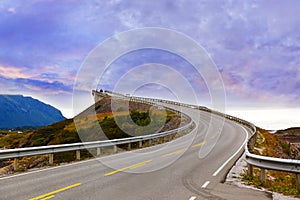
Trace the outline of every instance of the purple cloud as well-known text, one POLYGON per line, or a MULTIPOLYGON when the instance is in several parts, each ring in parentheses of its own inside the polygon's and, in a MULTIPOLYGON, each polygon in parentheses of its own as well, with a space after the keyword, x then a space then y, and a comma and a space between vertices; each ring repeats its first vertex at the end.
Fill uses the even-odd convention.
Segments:
MULTIPOLYGON (((65 0, 57 2, 45 0, 41 1, 29 1, 23 2, 6 0, 0 2, 0 66, 1 84, 7 83, 8 87, 3 87, 3 91, 17 91, 23 85, 31 86, 31 94, 35 95, 37 91, 50 90, 70 93, 73 84, 81 64, 90 51, 98 44, 114 34, 126 30, 151 26, 169 28, 182 32, 204 46, 215 62, 224 79, 228 101, 238 103, 244 101, 254 105, 261 102, 268 106, 270 99, 274 99, 274 106, 299 106, 300 92, 300 34, 300 3, 296 1, 281 2, 265 1, 235 1, 217 0, 213 1, 181 0, 174 1, 168 0, 149 2, 136 0, 128 1, 115 0, 107 1, 88 1, 82 2, 65 0), (12 67, 16 71, 9 71, 12 67)), ((192 83, 206 92, 206 86, 183 61, 179 62, 171 55, 159 57, 150 53, 147 57, 133 56, 113 64, 108 77, 102 84, 109 88, 113 87, 114 81, 134 65, 152 60, 174 67, 192 83)))
POLYGON ((3 94, 4 93, 10 93, 16 91, 20 92, 21 91, 25 92, 29 90, 39 92, 50 93, 54 94, 67 93, 71 94, 73 90, 73 86, 71 85, 65 85, 64 83, 57 81, 53 81, 53 82, 37 80, 33 79, 23 78, 15 78, 17 79, 10 78, 6 78, 2 76, 0 76, 0 85, 4 85, 11 86, 9 89, 5 88, 1 88, 3 94))

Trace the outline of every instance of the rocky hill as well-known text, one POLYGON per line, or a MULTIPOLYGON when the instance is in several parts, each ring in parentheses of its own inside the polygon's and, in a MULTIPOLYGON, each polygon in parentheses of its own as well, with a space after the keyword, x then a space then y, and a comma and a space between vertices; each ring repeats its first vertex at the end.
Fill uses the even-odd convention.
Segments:
POLYGON ((17 127, 30 126, 44 126, 66 119, 59 110, 53 107, 38 100, 34 99, 30 97, 25 97, 21 95, 0 95, 0 129, 12 129, 17 127))
POLYGON ((281 139, 287 141, 291 143, 296 143, 300 144, 300 129, 299 127, 296 127, 287 129, 283 130, 280 130, 276 132, 275 133, 276 136, 281 139))
MULTIPOLYGON (((292 143, 285 138, 284 137, 290 138, 288 134, 289 130, 278 131, 274 134, 272 134, 267 131, 263 129, 258 128, 257 139, 255 143, 254 150, 255 148, 254 153, 261 155, 280 158, 289 159, 300 159, 300 149, 299 145, 296 144, 298 143, 292 143)), ((296 134, 295 132, 292 133, 296 134)))
MULTIPOLYGON (((277 131, 276 133, 271 133, 268 131, 257 127, 257 137, 254 143, 254 147, 251 151, 256 154, 266 156, 278 158, 300 160, 300 146, 297 145, 297 143, 292 143, 283 137, 287 135, 287 139, 289 134, 297 134, 299 128, 295 128, 284 130, 277 131)), ((264 188, 268 190, 280 193, 287 195, 292 195, 298 198, 300 197, 300 193, 297 189, 296 182, 296 178, 295 174, 291 173, 278 171, 274 170, 266 170, 266 183, 262 183, 260 176, 260 170, 254 168, 252 176, 247 173, 242 173, 243 178, 241 179, 248 185, 252 185, 258 188, 264 188)), ((273 199, 279 199, 278 197, 273 199)), ((283 198, 286 199, 291 199, 289 198, 283 198)))
MULTIPOLYGON (((112 114, 111 105, 111 98, 104 98, 75 117, 77 121, 76 125, 80 124, 81 134, 79 136, 73 119, 67 119, 44 127, 37 130, 29 131, 21 133, 10 133, 4 136, 0 137, 0 148, 17 148, 48 145, 74 143, 84 141, 90 141, 121 138, 137 135, 141 135, 150 134, 153 130, 157 130, 158 127, 149 127, 147 131, 140 132, 140 131, 133 128, 132 124, 128 123, 128 117, 132 118, 133 122, 142 127, 150 123, 149 113, 151 106, 147 104, 132 102, 129 103, 130 115, 124 111, 127 101, 119 100, 116 105, 117 113, 112 114), (125 121, 122 125, 131 135, 128 135, 117 125, 114 117, 118 117, 120 121, 125 121), (105 133, 100 135, 95 127, 95 123, 99 123, 100 127, 105 133), (95 113, 96 115, 97 122, 95 122, 95 113)), ((160 131, 164 131, 171 130, 178 127, 182 123, 187 123, 187 119, 181 119, 181 117, 176 114, 168 111, 166 119, 162 116, 163 122, 162 121, 163 126, 160 131)), ((160 110, 155 111, 157 121, 160 121, 160 110)))
MULTIPOLYGON (((141 135, 150 134, 157 131, 159 132, 171 130, 187 123, 188 123, 188 119, 169 111, 166 112, 166 116, 162 114, 164 112, 158 107, 152 107, 147 104, 132 102, 129 103, 129 114, 126 110, 127 101, 119 100, 116 104, 116 113, 112 114, 111 105, 111 98, 104 98, 81 113, 73 119, 67 119, 44 127, 37 130, 26 131, 21 133, 13 132, 4 133, 0 138, 0 149, 17 148, 68 143, 74 143, 84 141, 102 140, 129 137, 137 135, 141 135), (104 133, 105 134, 98 134, 95 128, 95 123, 99 124, 104 133), (80 124, 81 133, 80 137, 77 131, 78 127, 75 126, 74 120, 77 120, 76 125, 80 124), (122 131, 116 123, 115 118, 118 118, 121 123, 122 131), (140 127, 147 126, 147 130, 136 128, 132 123, 136 124, 140 127), (131 118, 133 122, 130 122, 129 118, 131 118)), ((48 155, 26 157, 19 160, 19 171, 21 171, 36 167, 42 167, 48 165, 48 155)), ((68 162, 74 160, 74 152, 70 152, 56 153, 54 163, 68 162)), ((13 173, 13 160, 4 160, 0 162, 0 176, 3 174, 13 173)), ((81 155, 82 158, 91 157, 90 153, 84 150, 81 155)), ((119 148, 127 148, 123 145, 118 145, 119 148)), ((132 148, 134 148, 136 144, 132 144, 132 148)))

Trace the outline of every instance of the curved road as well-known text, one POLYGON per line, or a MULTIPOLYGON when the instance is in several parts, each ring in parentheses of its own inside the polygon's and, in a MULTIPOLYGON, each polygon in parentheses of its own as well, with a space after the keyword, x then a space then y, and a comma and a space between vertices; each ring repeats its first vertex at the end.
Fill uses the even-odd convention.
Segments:
POLYGON ((89 199, 94 200, 98 199, 105 200, 146 200, 150 199, 157 200, 167 199, 178 200, 213 199, 270 199, 266 193, 236 187, 221 183, 230 169, 243 151, 243 145, 248 136, 248 129, 230 120, 226 120, 223 127, 223 118, 202 111, 189 108, 184 108, 167 104, 167 106, 176 109, 180 109, 195 120, 196 128, 189 134, 167 143, 129 152, 124 152, 108 156, 36 171, 0 178, 0 200, 49 199, 64 199, 77 200, 89 199), (199 150, 217 139, 218 133, 220 133, 217 143, 207 156, 201 159, 199 157, 199 150), (215 119, 210 129, 211 117, 215 119), (205 137, 208 131, 208 137, 205 137))

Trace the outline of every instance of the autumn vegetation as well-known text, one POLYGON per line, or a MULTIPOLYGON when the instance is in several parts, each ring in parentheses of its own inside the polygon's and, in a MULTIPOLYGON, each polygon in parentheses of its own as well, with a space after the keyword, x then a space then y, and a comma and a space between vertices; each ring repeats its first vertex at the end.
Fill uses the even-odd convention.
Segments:
MULTIPOLYGON (((272 134, 267 131, 262 129, 258 129, 257 135, 257 139, 254 148, 254 153, 260 155, 274 157, 278 158, 293 159, 300 159, 299 147, 282 138, 277 137, 276 134, 272 134)), ((247 184, 252 185, 258 188, 265 188, 271 191, 282 193, 286 195, 291 195, 295 196, 300 197, 300 193, 296 190, 296 175, 292 173, 283 172, 271 170, 267 170, 266 174, 267 176, 266 184, 262 184, 260 177, 260 171, 258 168, 254 168, 254 174, 255 175, 251 176, 246 173, 242 174, 243 179, 247 184)), ((295 132, 293 128, 293 133, 295 132)))
MULTIPOLYGON (((129 103, 129 111, 125 111, 125 109, 127 102, 120 100, 116 103, 117 107, 116 111, 112 113, 111 106, 111 98, 105 98, 103 99, 87 109, 73 119, 67 119, 41 128, 37 130, 32 130, 21 132, 2 132, 2 136, 0 138, 0 148, 4 149, 13 148, 31 147, 49 145, 63 144, 92 141, 123 138, 135 136, 151 134, 174 129, 187 122, 187 120, 172 112, 163 110, 157 107, 152 107, 147 104, 132 102, 129 103)), ((28 168, 37 167, 47 165, 47 156, 34 156, 36 157, 25 158, 20 161, 21 165, 20 170, 25 170, 28 168), (22 162, 24 166, 22 169, 22 162)), ((74 151, 55 154, 56 163, 67 162, 74 159, 74 151)), ((0 161, 0 167, 6 167, 11 164, 11 161, 0 161)), ((90 153, 87 151, 82 151, 81 156, 82 158, 91 157, 90 153)))

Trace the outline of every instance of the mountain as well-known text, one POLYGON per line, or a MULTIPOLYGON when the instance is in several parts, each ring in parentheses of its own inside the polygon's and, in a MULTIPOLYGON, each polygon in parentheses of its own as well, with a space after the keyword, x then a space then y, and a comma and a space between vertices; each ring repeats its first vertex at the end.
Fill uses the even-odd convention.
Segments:
POLYGON ((34 99, 30 97, 25 97, 21 95, 0 95, 0 128, 3 129, 5 128, 8 129, 25 126, 43 126, 51 124, 65 119, 65 118, 59 110, 53 107, 38 100, 34 99))
POLYGON ((119 111, 113 113, 111 107, 112 102, 110 97, 105 97, 75 117, 76 124, 73 119, 67 119, 41 128, 37 130, 25 131, 21 133, 18 133, 14 131, 10 132, 4 131, 1 136, 1 130, 0 133, 0 148, 21 148, 26 147, 51 145, 72 143, 122 138, 153 133, 156 131, 165 131, 172 130, 188 123, 187 119, 176 114, 170 111, 166 112, 167 116, 164 116, 164 111, 158 109, 154 109, 151 105, 135 102, 128 102, 124 100, 120 100, 114 101, 114 105, 116 105, 119 111), (136 124, 141 127, 146 125, 151 122, 147 128, 147 130, 138 128, 133 124, 136 124), (129 113, 123 110, 128 104, 129 113), (103 133, 100 132, 96 125, 99 124, 103 133), (150 118, 150 108, 151 110, 151 116, 153 116, 153 122, 150 118), (118 125, 115 119, 118 119, 118 125), (77 133, 80 129, 80 134, 77 133))
POLYGON ((284 130, 279 130, 274 133, 274 135, 275 135, 279 138, 283 140, 287 141, 291 143, 297 143, 300 148, 300 127, 291 127, 293 128, 289 128, 284 130))

